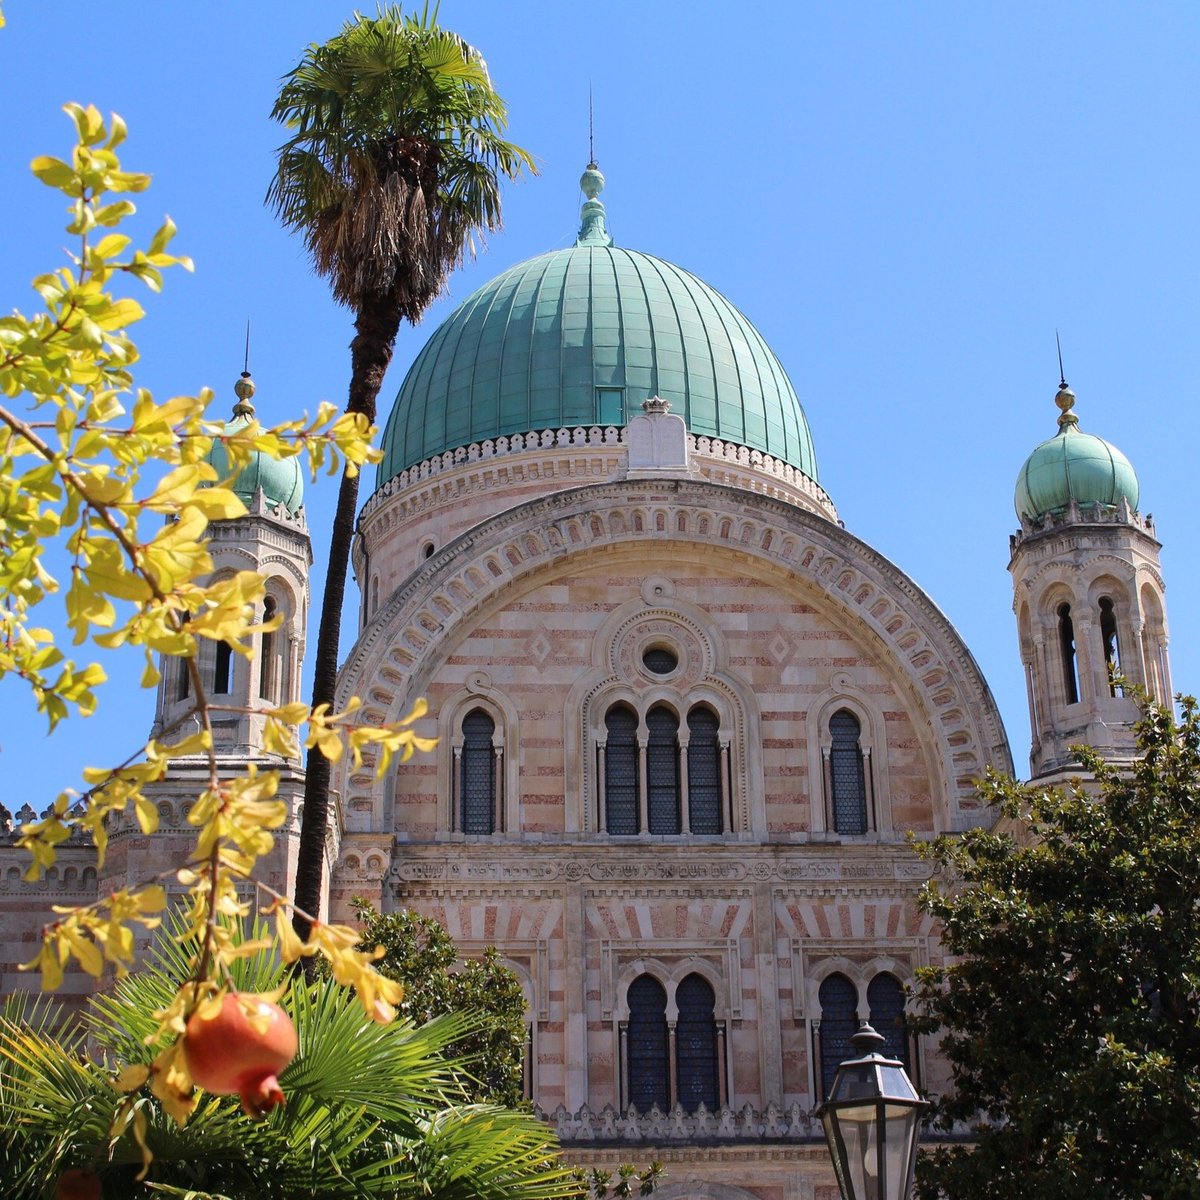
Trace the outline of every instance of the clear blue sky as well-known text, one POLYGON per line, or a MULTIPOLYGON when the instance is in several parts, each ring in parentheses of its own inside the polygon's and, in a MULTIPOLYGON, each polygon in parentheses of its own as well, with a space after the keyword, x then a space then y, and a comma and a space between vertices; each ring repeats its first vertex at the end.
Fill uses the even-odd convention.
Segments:
MULTIPOLYGON (((850 530, 880 549, 924 586, 960 629, 998 696, 1019 772, 1027 767, 1028 725, 1006 570, 1014 478, 1029 449, 1054 432, 1057 327, 1083 428, 1112 440, 1134 463, 1163 544, 1176 687, 1200 688, 1200 525, 1189 505, 1197 471, 1200 263, 1196 62, 1200 60, 1200 6, 1193 4, 815 4, 442 0, 441 19, 480 46, 511 109, 511 136, 536 154, 542 174, 507 191, 506 226, 417 330, 403 330, 380 407, 385 412, 411 360, 449 306, 510 264, 573 239, 587 148, 587 84, 595 91, 596 142, 612 229, 619 243, 679 262, 729 296, 763 332, 790 374, 814 430, 821 478, 850 530)), ((27 173, 35 154, 67 152, 71 127, 58 106, 71 99, 122 113, 131 128, 125 162, 156 176, 141 205, 144 230, 170 212, 197 274, 174 273, 137 332, 144 359, 138 380, 161 396, 211 386, 230 405, 248 317, 260 414, 278 419, 346 395, 350 320, 310 273, 299 241, 282 233, 262 203, 280 133, 267 117, 278 82, 309 42, 333 35, 352 7, 323 0, 260 0, 242 4, 7 0, 0 40, 0 309, 32 308, 29 278, 58 264, 66 239, 58 200, 27 173)), ((0 682, 0 801, 41 807, 87 763, 111 761, 148 732, 153 705, 115 665, 105 712, 46 739, 19 684, 0 682)), ((309 516, 318 550, 328 528, 333 485, 309 489, 309 516)))

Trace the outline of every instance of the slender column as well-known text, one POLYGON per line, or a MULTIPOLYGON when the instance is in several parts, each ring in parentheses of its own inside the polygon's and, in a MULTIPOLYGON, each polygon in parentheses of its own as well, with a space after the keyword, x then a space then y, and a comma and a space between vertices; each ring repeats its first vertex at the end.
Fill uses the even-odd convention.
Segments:
POLYGON ((727 1022, 723 1020, 716 1023, 718 1078, 718 1086, 717 1107, 731 1107, 730 1082, 730 1065, 728 1059, 728 1048, 726 1032, 727 1028, 727 1022))
POLYGON ((1040 717, 1034 681, 1034 667, 1031 659, 1026 659, 1024 663, 1026 685, 1027 689, 1027 700, 1030 716, 1031 733, 1035 742, 1040 738, 1040 717))
POLYGON ((831 747, 827 744, 821 747, 824 801, 823 810, 825 830, 836 831, 836 818, 833 808, 833 784, 831 762, 831 747))
POLYGON ((676 1021, 668 1021, 668 1039, 669 1057, 668 1068, 667 1111, 669 1112, 673 1110, 677 1101, 677 1064, 676 1021))
POLYGON ((1047 661, 1045 638, 1044 633, 1039 633, 1034 640, 1035 657, 1045 695, 1048 701, 1048 711, 1046 715, 1051 730, 1055 726, 1058 706, 1055 702, 1057 681, 1050 671, 1047 661))
POLYGON ((876 795, 874 786, 870 746, 861 749, 868 818, 870 822, 869 829, 878 833, 880 828, 879 817, 876 804, 876 795))
POLYGON ((461 824, 460 819, 459 798, 460 790, 462 746, 454 746, 452 750, 452 762, 450 796, 450 813, 449 828, 451 832, 458 832, 461 824))
POLYGON ((720 743, 720 778, 722 810, 727 816, 726 832, 738 832, 732 783, 731 746, 729 740, 720 743))
POLYGON ((619 1112, 624 1113, 629 1102, 628 1056, 628 1023, 625 1019, 618 1022, 618 1100, 617 1107, 619 1112))
MULTIPOLYGON (((1097 629, 1089 616, 1081 616, 1076 629, 1076 652, 1078 672, 1081 688, 1085 678, 1089 681, 1091 694, 1089 698, 1094 706, 1101 699, 1109 696, 1109 687, 1107 681, 1103 656, 1097 653, 1100 642, 1097 629)), ((1081 694, 1081 701, 1086 698, 1081 694)))
POLYGON ((649 832, 648 773, 648 742, 644 739, 639 739, 638 746, 639 805, 639 831, 644 834, 649 832))
POLYGON ((688 780, 688 739, 684 738, 678 742, 678 770, 677 775, 679 783, 680 805, 680 825, 682 833, 690 833, 690 810, 688 780))
MULTIPOLYGON (((607 832, 606 799, 606 742, 602 741, 597 743, 597 761, 595 774, 597 782, 597 804, 595 809, 597 816, 597 832, 607 832)), ((585 830, 588 823, 585 818, 585 830)))
POLYGON ((495 826, 498 832, 507 832, 506 811, 505 807, 506 803, 503 749, 502 745, 495 745, 494 750, 495 809, 494 816, 495 826))

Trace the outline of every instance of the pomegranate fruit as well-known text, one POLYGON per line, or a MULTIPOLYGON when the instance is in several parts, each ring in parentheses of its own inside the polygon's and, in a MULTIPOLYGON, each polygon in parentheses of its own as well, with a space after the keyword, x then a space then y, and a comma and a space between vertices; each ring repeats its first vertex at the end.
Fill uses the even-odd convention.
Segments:
POLYGON ((183 1040, 184 1052, 189 1072, 199 1087, 218 1095, 240 1095, 244 1112, 253 1117, 262 1117, 285 1100, 276 1075, 294 1059, 298 1046, 296 1033, 291 1019, 278 1005, 260 996, 226 993, 217 1011, 208 1013, 202 1008, 188 1020, 183 1040), (247 1016, 244 1004, 249 1004, 252 1017, 247 1016))
POLYGON ((94 1172, 84 1169, 74 1168, 66 1171, 59 1177, 55 1192, 55 1200, 102 1200, 102 1187, 100 1179, 94 1172))

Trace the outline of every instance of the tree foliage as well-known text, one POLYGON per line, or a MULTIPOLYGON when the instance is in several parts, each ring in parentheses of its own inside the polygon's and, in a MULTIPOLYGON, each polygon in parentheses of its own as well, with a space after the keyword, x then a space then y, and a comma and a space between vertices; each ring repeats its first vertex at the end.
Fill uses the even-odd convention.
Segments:
POLYGON ((1139 757, 1130 770, 1115 770, 1087 747, 1076 747, 1082 767, 1096 782, 1059 792, 990 778, 983 792, 1003 817, 996 829, 940 838, 929 849, 942 874, 924 893, 924 906, 940 921, 950 966, 923 971, 916 993, 919 1031, 941 1034, 940 1052, 953 1069, 953 1091, 936 1106, 941 1129, 971 1127, 972 1143, 945 1147, 921 1158, 917 1186, 922 1199, 981 1200, 1010 1195, 1033 1200, 1189 1200, 1200 1195, 1200 716, 1195 699, 1183 698, 1178 722, 1167 708, 1147 704, 1138 729, 1139 757))

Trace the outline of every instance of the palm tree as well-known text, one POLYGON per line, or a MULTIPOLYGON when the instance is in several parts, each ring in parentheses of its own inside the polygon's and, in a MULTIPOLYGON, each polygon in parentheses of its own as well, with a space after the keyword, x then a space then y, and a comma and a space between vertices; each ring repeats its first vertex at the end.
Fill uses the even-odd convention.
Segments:
MULTIPOLYGON (((387 6, 374 19, 356 15, 329 43, 311 46, 298 66, 285 79, 272 114, 290 130, 267 198, 287 227, 301 231, 317 271, 329 279, 335 300, 353 310, 352 370, 347 409, 374 422, 378 395, 401 321, 416 322, 438 295, 478 233, 500 227, 500 177, 514 178, 534 166, 529 153, 503 139, 507 107, 493 88, 482 55, 459 36, 437 26, 437 11, 426 7, 418 17, 387 6)), ((357 507, 358 476, 343 475, 333 524, 314 666, 313 705, 333 704, 339 653, 339 626, 357 507)), ((316 748, 309 755, 295 894, 297 907, 315 915, 320 905, 331 765, 316 748)), ((296 931, 306 936, 308 923, 300 917, 296 931)))

